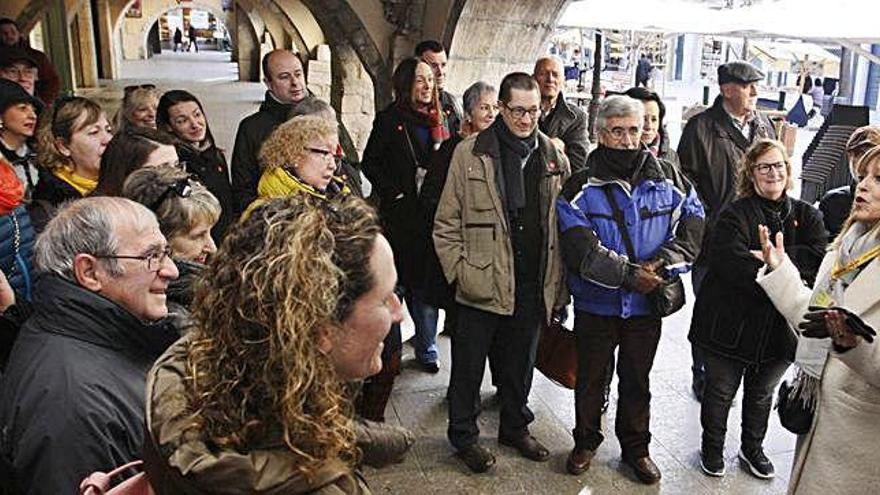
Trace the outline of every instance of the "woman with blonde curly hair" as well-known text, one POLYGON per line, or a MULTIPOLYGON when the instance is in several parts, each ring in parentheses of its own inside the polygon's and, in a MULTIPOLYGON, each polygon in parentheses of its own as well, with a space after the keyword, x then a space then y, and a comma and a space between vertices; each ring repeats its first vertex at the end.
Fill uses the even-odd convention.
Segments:
POLYGON ((402 319, 402 306, 394 291, 396 277, 391 250, 372 209, 362 200, 350 197, 329 203, 304 194, 266 202, 230 230, 197 289, 193 310, 195 329, 166 352, 151 370, 147 390, 147 434, 145 440, 145 457, 150 481, 157 493, 370 493, 355 467, 359 457, 352 420, 352 409, 343 384, 376 373, 381 366, 382 341, 392 324, 402 319))
POLYGON ((257 198, 247 210, 249 212, 258 205, 270 198, 282 197, 302 193, 324 199, 331 198, 339 194, 349 194, 349 189, 343 180, 336 175, 341 155, 336 126, 320 116, 308 116, 304 115, 293 118, 276 128, 262 146, 259 155, 259 161, 263 169, 257 190, 257 198))

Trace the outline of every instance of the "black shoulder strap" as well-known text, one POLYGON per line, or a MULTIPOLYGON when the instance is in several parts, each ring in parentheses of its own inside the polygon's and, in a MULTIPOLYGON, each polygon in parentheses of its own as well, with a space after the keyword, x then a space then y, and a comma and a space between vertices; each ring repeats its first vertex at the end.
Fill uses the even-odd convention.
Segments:
POLYGON ((638 259, 631 239, 629 235, 623 213, 619 207, 613 193, 608 185, 604 185, 602 189, 606 196, 612 209, 612 214, 615 221, 617 223, 620 234, 624 242, 629 258, 632 263, 637 263, 638 259))

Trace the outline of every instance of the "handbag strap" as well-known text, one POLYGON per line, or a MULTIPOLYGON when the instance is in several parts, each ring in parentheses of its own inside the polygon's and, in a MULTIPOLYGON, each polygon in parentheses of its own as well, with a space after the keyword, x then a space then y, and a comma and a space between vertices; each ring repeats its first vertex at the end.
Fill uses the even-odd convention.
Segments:
POLYGON ((634 263, 638 262, 635 249, 626 226, 626 224, 622 210, 619 207, 617 201, 608 185, 601 187, 612 209, 612 216, 617 224, 620 234, 622 238, 630 260, 634 263))

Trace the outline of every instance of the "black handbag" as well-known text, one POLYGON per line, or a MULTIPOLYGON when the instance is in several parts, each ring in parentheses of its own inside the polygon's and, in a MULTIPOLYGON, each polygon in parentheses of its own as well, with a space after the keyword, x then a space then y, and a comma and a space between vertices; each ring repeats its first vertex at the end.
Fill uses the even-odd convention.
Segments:
POLYGON ((782 426, 789 431, 796 434, 804 434, 808 432, 812 425, 814 413, 813 409, 808 406, 803 398, 793 393, 795 386, 787 380, 780 383, 777 399, 776 407, 782 426))
MULTIPOLYGON (((682 308, 685 303, 685 293, 683 283, 679 275, 665 280, 661 286, 646 296, 653 315, 661 317, 669 316, 682 308)), ((613 211, 613 217, 616 222, 629 257, 634 262, 638 262, 635 249, 626 226, 622 213, 611 191, 603 187, 604 192, 613 211)))

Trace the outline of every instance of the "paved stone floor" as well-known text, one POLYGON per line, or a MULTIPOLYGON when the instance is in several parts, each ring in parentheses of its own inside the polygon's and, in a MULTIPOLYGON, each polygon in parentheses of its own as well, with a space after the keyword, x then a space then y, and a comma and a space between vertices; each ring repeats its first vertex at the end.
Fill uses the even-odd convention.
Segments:
MULTIPOLYGON (((734 406, 729 417, 726 456, 728 475, 721 479, 705 477, 699 469, 698 450, 700 442, 699 406, 690 393, 690 347, 686 339, 693 299, 690 293, 687 307, 664 321, 663 334, 651 376, 652 404, 652 455, 663 472, 663 480, 652 488, 639 484, 628 469, 619 462, 620 450, 612 430, 617 398, 613 396, 605 427, 607 437, 589 471, 577 477, 566 474, 564 466, 566 455, 573 446, 570 432, 574 424, 573 394, 536 373, 530 403, 537 417, 531 432, 552 450, 550 462, 536 463, 520 458, 513 449, 497 445, 498 407, 487 373, 483 387, 483 414, 480 419, 483 444, 495 452, 499 460, 492 472, 474 476, 455 458, 445 436, 447 412, 444 396, 449 377, 449 339, 439 337, 443 367, 438 375, 428 375, 411 366, 412 351, 407 347, 403 374, 398 378, 387 415, 389 421, 412 429, 419 439, 404 463, 380 470, 368 470, 366 474, 375 493, 416 494, 605 494, 656 493, 697 495, 708 494, 784 494, 793 454, 795 437, 782 429, 773 413, 765 449, 777 467, 777 478, 771 482, 755 479, 740 468, 736 456, 738 448, 740 408, 734 406)), ((111 116, 118 106, 124 85, 155 82, 161 90, 185 88, 202 99, 214 136, 230 158, 234 137, 239 121, 258 107, 265 89, 261 84, 236 82, 234 66, 228 62, 228 54, 207 51, 198 55, 165 53, 146 61, 124 62, 123 79, 103 82, 100 88, 80 91, 85 95, 97 99, 111 116)), ((669 127, 678 126, 675 116, 682 103, 696 99, 699 88, 670 85, 665 89, 671 116, 669 127)), ((798 138, 798 150, 805 148, 811 135, 798 138)))
POLYGON ((565 459, 573 444, 570 432, 574 424, 573 393, 554 384, 536 372, 529 404, 537 416, 530 431, 551 450, 549 462, 537 463, 521 458, 513 448, 500 446, 496 441, 499 407, 487 370, 482 389, 481 443, 496 454, 498 462, 488 474, 472 474, 456 457, 446 439, 447 409, 444 397, 449 378, 450 346, 448 337, 439 337, 443 367, 438 375, 428 375, 414 366, 411 348, 405 346, 403 371, 398 379, 386 414, 388 421, 411 429, 417 436, 417 442, 403 463, 382 470, 367 469, 366 476, 374 492, 404 494, 624 494, 653 493, 697 495, 708 494, 780 494, 785 492, 796 438, 781 427, 774 412, 771 417, 765 450, 776 466, 777 476, 772 482, 754 478, 740 467, 737 457, 740 429, 740 395, 730 413, 725 455, 728 473, 724 478, 709 478, 700 472, 698 451, 700 443, 699 405, 690 392, 690 347, 686 339, 693 299, 688 288, 689 305, 664 321, 661 341, 651 375, 653 440, 650 447, 652 456, 662 471, 664 477, 657 486, 645 486, 636 481, 631 470, 621 464, 619 445, 613 433, 613 420, 616 409, 616 379, 611 403, 604 425, 606 440, 600 447, 589 471, 577 477, 565 473, 565 459))

